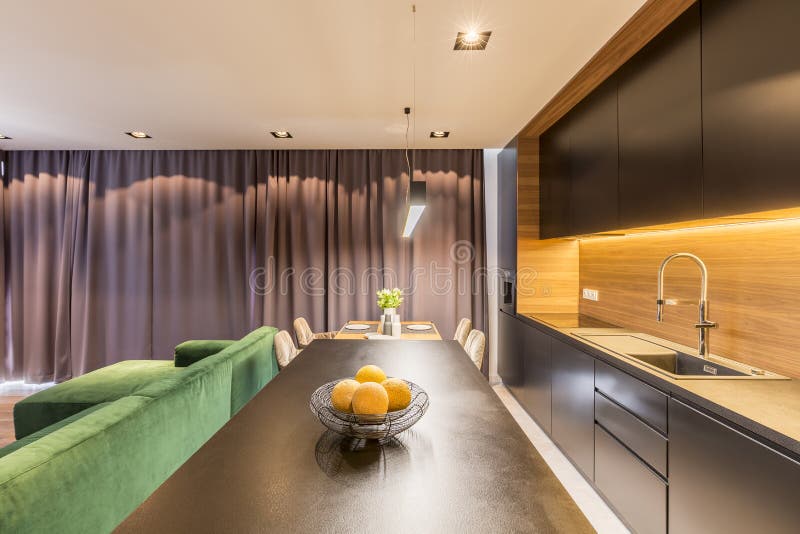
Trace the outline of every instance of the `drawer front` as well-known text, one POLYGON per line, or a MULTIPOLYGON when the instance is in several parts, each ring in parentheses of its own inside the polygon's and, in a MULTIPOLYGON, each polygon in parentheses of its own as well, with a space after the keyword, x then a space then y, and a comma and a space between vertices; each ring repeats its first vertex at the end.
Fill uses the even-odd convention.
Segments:
POLYGON ((596 424, 595 431, 595 484, 620 515, 638 534, 664 534, 667 529, 667 484, 640 461, 601 427, 596 424))
POLYGON ((596 372, 595 382, 596 388, 608 397, 624 407, 662 432, 667 433, 667 414, 668 396, 654 388, 635 378, 602 362, 598 361, 595 368, 596 372))
POLYGON ((667 439, 655 430, 618 405, 608 399, 600 393, 595 392, 595 418, 598 423, 613 435, 663 476, 667 477, 667 439))

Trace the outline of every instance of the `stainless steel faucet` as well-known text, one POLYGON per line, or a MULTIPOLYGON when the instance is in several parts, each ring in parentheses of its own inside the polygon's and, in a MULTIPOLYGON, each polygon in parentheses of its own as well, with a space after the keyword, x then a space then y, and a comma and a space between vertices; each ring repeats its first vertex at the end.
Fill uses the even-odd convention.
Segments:
POLYGON ((663 277, 666 266, 673 260, 680 258, 686 258, 692 260, 699 266, 701 273, 701 296, 699 302, 699 322, 694 325, 699 330, 699 340, 698 353, 700 357, 707 358, 709 354, 708 329, 718 327, 717 323, 709 321, 707 317, 707 282, 708 274, 707 269, 704 263, 698 256, 688 253, 675 253, 664 259, 659 268, 658 274, 657 321, 662 322, 664 305, 673 301, 665 301, 663 294, 663 277))

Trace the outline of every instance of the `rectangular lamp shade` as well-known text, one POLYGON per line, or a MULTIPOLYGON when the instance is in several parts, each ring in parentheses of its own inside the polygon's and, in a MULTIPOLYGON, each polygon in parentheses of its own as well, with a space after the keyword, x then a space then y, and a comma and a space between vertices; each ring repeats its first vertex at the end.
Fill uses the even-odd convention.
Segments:
POLYGON ((426 206, 426 182, 421 181, 411 182, 410 185, 408 209, 406 217, 405 226, 403 232, 403 237, 410 237, 426 206))

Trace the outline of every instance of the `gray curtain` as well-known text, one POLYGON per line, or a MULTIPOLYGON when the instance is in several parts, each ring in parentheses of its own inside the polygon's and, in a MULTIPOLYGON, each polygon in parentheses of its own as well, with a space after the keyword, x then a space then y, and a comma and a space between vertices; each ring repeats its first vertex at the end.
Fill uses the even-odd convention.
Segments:
POLYGON ((402 150, 245 151, 17 151, 7 153, 8 166, 2 193, 2 263, 0 277, 7 300, 2 316, 5 327, 0 379, 24 379, 31 382, 60 381, 124 359, 170 358, 175 344, 191 338, 237 338, 259 325, 268 324, 291 330, 292 319, 304 315, 315 330, 337 329, 348 319, 373 319, 377 314, 374 292, 382 286, 400 286, 409 293, 400 313, 406 318, 435 320, 443 334, 450 337, 460 316, 471 317, 477 328, 484 326, 486 300, 482 150, 417 151, 414 155, 416 178, 428 181, 428 206, 412 239, 401 238, 408 177, 402 150))

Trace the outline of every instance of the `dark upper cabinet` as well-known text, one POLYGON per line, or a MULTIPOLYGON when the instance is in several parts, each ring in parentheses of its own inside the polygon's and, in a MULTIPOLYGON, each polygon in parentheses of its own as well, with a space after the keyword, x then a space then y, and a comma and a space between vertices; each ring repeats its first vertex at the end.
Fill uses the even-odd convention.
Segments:
POLYGON ((792 0, 704 0, 702 6, 703 88, 704 208, 707 217, 796 206, 800 205, 800 65, 798 22, 800 18, 800 2, 792 0))
POLYGON ((570 209, 569 201, 570 191, 570 141, 569 116, 560 120, 543 134, 540 139, 540 235, 542 239, 569 235, 570 231, 569 225, 570 209))
POLYGON ((569 207, 569 235, 582 234, 618 228, 618 171, 617 100, 617 78, 612 76, 591 93, 570 112, 568 126, 570 142, 569 171, 570 188, 568 197, 569 207))
POLYGON ((497 159, 498 171, 497 179, 498 183, 498 264, 499 268, 516 270, 517 238, 517 144, 516 138, 500 152, 497 159))
POLYGON ((672 398, 669 408, 669 531, 684 534, 701 533, 705 534, 770 533, 796 533, 800 524, 800 509, 798 505, 797 490, 800 485, 800 464, 766 447, 760 443, 672 398))
POLYGON ((523 343, 524 349, 523 378, 523 387, 520 402, 527 411, 547 433, 551 433, 551 337, 543 332, 531 326, 524 325, 523 343))
POLYGON ((551 437, 588 479, 592 480, 594 476, 594 358, 571 346, 552 338, 551 343, 552 384, 552 406, 551 437))
POLYGON ((618 194, 617 86, 613 76, 590 94, 540 137, 540 232, 542 238, 548 238, 610 230, 618 227, 618 194))
POLYGON ((702 218, 702 144, 700 6, 695 4, 641 50, 618 71, 619 79, 618 101, 619 109, 619 199, 620 221, 624 228, 702 218))

